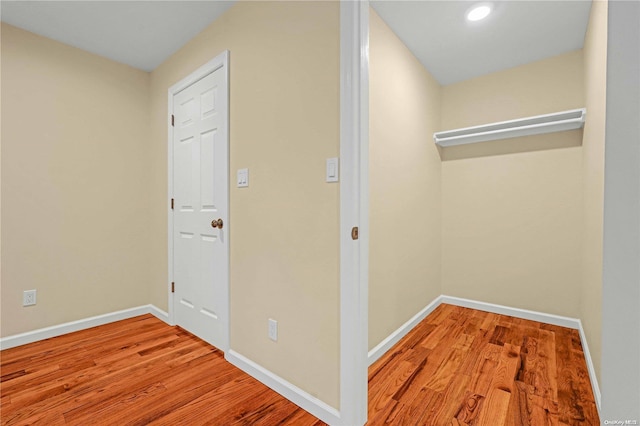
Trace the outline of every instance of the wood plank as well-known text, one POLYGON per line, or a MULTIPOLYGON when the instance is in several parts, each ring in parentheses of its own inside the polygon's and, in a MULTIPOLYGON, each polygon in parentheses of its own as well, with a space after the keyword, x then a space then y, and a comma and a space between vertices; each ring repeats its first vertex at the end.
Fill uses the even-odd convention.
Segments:
POLYGON ((544 330, 540 330, 540 337, 538 340, 536 368, 533 383, 529 383, 534 386, 534 394, 553 401, 557 401, 557 369, 556 358, 555 333, 544 330))
POLYGON ((413 424, 417 426, 420 425, 435 425, 436 418, 437 414, 437 410, 445 403, 445 398, 444 393, 434 392, 430 399, 425 403, 424 409, 421 415, 417 418, 413 424))
POLYGON ((483 397, 487 395, 493 378, 494 372, 498 364, 499 355, 502 347, 490 344, 486 344, 484 349, 479 355, 475 357, 478 361, 470 375, 470 382, 468 390, 474 394, 477 394, 483 397))
POLYGON ((386 410, 387 406, 392 399, 396 401, 398 391, 403 389, 404 385, 409 381, 408 379, 413 376, 417 368, 414 364, 402 360, 392 374, 386 377, 384 381, 381 381, 379 386, 372 387, 370 391, 369 404, 369 413, 373 418, 380 412, 386 410))
MULTIPOLYGON (((438 345, 433 351, 429 351, 426 356, 407 379, 403 386, 399 388, 394 397, 395 400, 405 403, 414 399, 417 393, 420 393, 422 388, 427 387, 427 383, 432 380, 435 373, 443 364, 449 354, 449 347, 445 345, 438 345)), ((371 406, 371 396, 370 398, 370 408, 371 406)))
POLYGON ((528 387, 524 382, 516 381, 514 390, 510 399, 509 403, 507 416, 505 420, 505 426, 531 426, 531 413, 530 413, 527 388, 528 387))
POLYGON ((446 318, 435 330, 424 338, 420 343, 421 346, 433 350, 436 346, 441 345, 443 341, 447 341, 448 344, 453 344, 457 338, 462 332, 462 328, 454 321, 446 318))
POLYGON ((509 329, 506 327, 500 325, 496 325, 489 341, 489 343, 496 345, 503 346, 505 342, 505 338, 509 329))
POLYGON ((469 355, 459 369, 464 374, 471 375, 478 370, 477 364, 481 362, 488 357, 497 363, 498 358, 501 351, 502 347, 495 345, 490 345, 489 342, 492 332, 478 328, 476 332, 474 340, 469 350, 469 355))
POLYGON ((477 424, 483 426, 497 426, 504 425, 506 421, 508 411, 509 401, 511 397, 511 393, 501 389, 496 388, 491 389, 478 418, 477 424))
POLYGON ((462 425, 471 425, 477 422, 479 412, 482 410, 482 405, 484 401, 485 397, 479 394, 467 392, 460 407, 455 415, 456 422, 453 424, 462 425))
POLYGON ((64 419, 63 414, 57 411, 49 411, 22 421, 16 422, 12 417, 6 417, 3 413, 2 421, 2 425, 23 425, 62 426, 67 425, 64 419))
POLYGON ((316 419, 311 416, 305 411, 299 408, 292 413, 286 418, 282 419, 281 424, 287 424, 303 426, 317 426, 326 425, 325 423, 316 419))
POLYGON ((456 374, 443 392, 439 393, 442 397, 437 399, 433 405, 423 416, 423 420, 429 420, 432 424, 439 425, 447 424, 454 421, 456 414, 459 413, 461 406, 466 403, 465 397, 465 390, 468 386, 470 377, 463 374, 456 374))
POLYGON ((504 344, 498 363, 494 372, 489 392, 493 389, 499 389, 509 393, 513 392, 515 379, 520 365, 520 348, 509 344, 504 344))
POLYGON ((558 395, 558 405, 559 421, 568 425, 585 424, 600 424, 596 417, 594 422, 595 405, 592 401, 592 395, 590 383, 588 380, 588 375, 582 379, 579 371, 586 371, 586 364, 578 361, 577 357, 574 357, 572 337, 570 332, 566 332, 562 330, 556 330, 555 334, 556 346, 557 379, 558 395), (588 386, 580 385, 582 381, 589 384, 588 386))
POLYGON ((222 422, 223 420, 229 424, 247 415, 251 410, 261 406, 264 400, 271 404, 272 394, 263 386, 256 386, 254 378, 242 376, 216 389, 202 394, 197 398, 173 410, 167 409, 151 412, 140 418, 141 422, 144 421, 151 425, 192 424, 202 423, 206 421, 215 421, 222 422))
POLYGON ((505 425, 510 426, 517 426, 558 425, 558 410, 557 403, 545 399, 535 394, 533 387, 522 382, 516 381, 516 386, 511 398, 508 410, 508 414, 505 425))
POLYGON ((479 327, 483 330, 493 330, 498 323, 499 319, 500 319, 500 315, 492 313, 486 313, 486 316, 485 316, 483 321, 479 327))
POLYGON ((389 424, 393 424, 397 413, 396 407, 398 404, 397 400, 390 399, 384 406, 380 407, 368 417, 368 424, 376 425, 389 424))
POLYGON ((432 373, 431 376, 424 386, 437 392, 443 392, 448 385, 450 384, 457 372, 459 368, 468 352, 456 349, 452 349, 447 353, 445 357, 432 373))
POLYGON ((439 325, 443 321, 448 318, 449 315, 454 307, 453 305, 445 304, 440 304, 435 308, 433 312, 429 314, 425 320, 427 322, 434 325, 439 325))
MULTIPOLYGON (((415 393, 413 399, 403 399, 404 402, 398 403, 394 408, 395 412, 393 417, 394 419, 393 425, 414 425, 418 419, 422 418, 425 413, 429 408, 434 406, 439 398, 442 398, 442 394, 426 388, 422 388, 417 392, 415 393)), ((376 424, 375 419, 370 421, 369 424, 376 424)))

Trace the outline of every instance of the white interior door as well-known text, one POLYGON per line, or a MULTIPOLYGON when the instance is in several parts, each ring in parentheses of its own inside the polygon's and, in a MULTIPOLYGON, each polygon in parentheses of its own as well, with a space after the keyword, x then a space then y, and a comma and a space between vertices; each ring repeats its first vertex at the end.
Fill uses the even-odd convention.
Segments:
POLYGON ((223 351, 228 349, 228 313, 229 309, 228 272, 228 137, 227 69, 226 62, 202 76, 202 68, 192 75, 188 86, 179 89, 173 95, 172 104, 173 110, 171 146, 173 195, 172 224, 173 260, 173 317, 175 323, 223 351))

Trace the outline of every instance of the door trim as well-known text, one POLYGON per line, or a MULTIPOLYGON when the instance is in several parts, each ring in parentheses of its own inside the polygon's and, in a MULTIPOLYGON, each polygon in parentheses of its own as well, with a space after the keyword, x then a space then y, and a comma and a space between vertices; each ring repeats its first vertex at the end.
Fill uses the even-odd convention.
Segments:
POLYGON ((226 353, 229 348, 230 324, 230 302, 229 298, 230 290, 229 274, 230 270, 230 258, 229 243, 231 235, 229 188, 230 190, 229 169, 230 165, 229 158, 230 151, 229 132, 229 51, 226 50, 172 86, 168 90, 168 104, 167 127, 168 140, 167 144, 168 154, 168 192, 167 205, 168 227, 168 280, 167 284, 168 300, 168 323, 175 326, 175 321, 173 305, 174 299, 171 287, 174 280, 173 261, 174 250, 173 245, 173 211, 171 207, 171 200, 173 196, 173 151, 172 147, 173 133, 173 127, 171 123, 171 117, 173 113, 173 96, 210 74, 221 68, 224 68, 223 84, 221 88, 220 109, 225 116, 223 118, 224 128, 221 136, 227 147, 227 182, 226 201, 229 214, 225 225, 226 237, 223 243, 227 258, 224 264, 225 270, 222 275, 226 278, 226 312, 223 343, 219 349, 226 353))
POLYGON ((368 395, 368 308, 369 182, 368 152, 369 138, 369 1, 340 1, 340 167, 341 171, 340 192, 340 424, 345 425, 362 425, 367 421, 368 395), (358 229, 358 240, 352 240, 352 229, 356 225, 358 229))

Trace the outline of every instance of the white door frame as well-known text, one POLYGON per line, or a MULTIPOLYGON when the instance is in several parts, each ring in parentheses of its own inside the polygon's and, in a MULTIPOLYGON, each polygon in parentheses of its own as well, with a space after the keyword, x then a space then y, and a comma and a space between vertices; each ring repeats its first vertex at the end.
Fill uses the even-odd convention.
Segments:
MULTIPOLYGON (((227 171, 229 168, 229 51, 227 49, 213 59, 200 67, 189 75, 172 86, 168 90, 168 213, 168 312, 169 324, 175 325, 174 311, 173 307, 174 301, 172 290, 172 282, 174 281, 173 260, 174 249, 173 244, 173 213, 171 203, 173 197, 173 151, 172 146, 173 136, 172 115, 174 110, 173 105, 173 99, 174 95, 219 69, 224 67, 223 87, 220 88, 220 110, 224 116, 222 120, 224 127, 220 136, 227 146, 227 171)), ((229 308, 230 304, 229 295, 229 255, 226 261, 225 266, 226 270, 223 274, 226 278, 227 297, 225 302, 227 306, 226 316, 223 320, 225 324, 223 342, 218 349, 227 352, 229 348, 230 322, 229 308)), ((225 227, 226 236, 223 243, 225 251, 229 254, 230 226, 230 214, 225 227)), ((230 212, 229 195, 229 175, 227 175, 227 192, 226 203, 230 212)))
POLYGON ((345 425, 363 425, 367 420, 368 390, 368 299, 369 190, 369 1, 340 1, 340 157, 341 161, 340 204, 340 424, 345 425), (351 234, 353 226, 359 227, 358 240, 353 240, 351 234))

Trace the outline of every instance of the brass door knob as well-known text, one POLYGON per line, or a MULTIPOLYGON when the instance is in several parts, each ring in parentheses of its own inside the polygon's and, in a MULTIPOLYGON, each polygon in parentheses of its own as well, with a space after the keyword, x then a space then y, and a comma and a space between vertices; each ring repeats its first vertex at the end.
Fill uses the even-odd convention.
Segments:
POLYGON ((214 228, 222 229, 223 227, 223 221, 222 219, 218 219, 216 220, 212 220, 211 225, 214 228))

